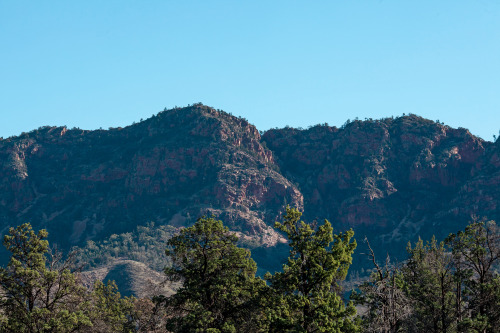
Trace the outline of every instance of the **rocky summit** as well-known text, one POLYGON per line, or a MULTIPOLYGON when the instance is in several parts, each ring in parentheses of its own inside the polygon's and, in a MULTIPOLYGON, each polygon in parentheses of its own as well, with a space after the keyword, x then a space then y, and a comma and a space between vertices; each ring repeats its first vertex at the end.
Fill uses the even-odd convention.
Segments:
POLYGON ((201 215, 213 215, 222 219, 234 231, 258 244, 275 245, 282 237, 271 227, 286 204, 302 207, 302 195, 293 184, 279 173, 270 150, 263 147, 259 131, 245 120, 201 105, 166 111, 135 125, 107 130, 87 131, 62 127, 45 127, 20 136, 0 141, 1 176, 0 181, 0 225, 3 233, 7 227, 29 221, 37 228, 45 228, 51 233, 51 239, 65 247, 83 244, 86 240, 100 239, 115 233, 125 232, 149 221, 176 226, 190 225, 201 215))
MULTIPOLYGON (((304 197, 305 217, 309 219, 326 218, 334 222, 339 229, 354 228, 358 242, 366 236, 378 251, 385 256, 387 252, 404 254, 405 244, 418 238, 429 239, 434 235, 440 240, 445 238, 448 234, 462 229, 473 219, 498 219, 500 211, 500 139, 494 143, 485 141, 473 135, 465 128, 456 129, 413 115, 394 118, 348 122, 340 128, 319 125, 305 130, 289 128, 271 130, 264 133, 263 140, 272 151, 283 175, 297 185, 304 197)), ((364 266, 359 261, 355 267, 364 266)))
POLYGON ((461 229, 473 218, 500 219, 500 140, 489 142, 476 137, 463 127, 457 129, 413 115, 384 119, 346 122, 341 128, 319 125, 306 129, 285 128, 269 130, 262 134, 246 120, 200 104, 188 107, 167 110, 129 127, 90 131, 60 127, 43 127, 16 137, 0 140, 0 230, 3 235, 10 226, 31 222, 35 229, 46 228, 50 234, 49 240, 65 249, 75 245, 84 246, 88 240, 100 241, 114 234, 129 232, 152 221, 158 225, 187 226, 203 215, 216 216, 238 234, 244 245, 257 249, 262 258, 272 259, 273 249, 285 240, 272 226, 289 204, 305 211, 304 220, 328 218, 338 230, 353 228, 359 243, 365 236, 384 247, 403 249, 406 241, 435 234, 439 238, 461 229))

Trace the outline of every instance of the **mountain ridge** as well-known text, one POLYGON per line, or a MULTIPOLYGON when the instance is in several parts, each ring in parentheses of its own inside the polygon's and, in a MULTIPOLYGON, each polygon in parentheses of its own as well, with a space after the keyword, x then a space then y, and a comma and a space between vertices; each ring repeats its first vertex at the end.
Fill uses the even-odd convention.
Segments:
POLYGON ((287 203, 304 211, 304 218, 309 221, 326 218, 333 222, 338 231, 353 227, 358 239, 366 234, 374 238, 371 245, 400 249, 406 241, 436 233, 440 237, 459 230, 474 216, 499 219, 500 141, 484 141, 462 128, 457 129, 414 115, 385 119, 347 122, 341 128, 319 125, 306 129, 284 128, 261 132, 246 120, 201 104, 167 110, 128 127, 89 131, 59 127, 46 127, 0 141, 0 232, 5 233, 7 227, 29 221, 37 228, 48 228, 52 241, 65 248, 76 245, 84 246, 87 241, 105 239, 113 234, 128 232, 151 221, 178 227, 190 225, 200 215, 213 215, 219 218, 251 248, 258 248, 263 262, 271 260, 274 248, 286 240, 271 227, 280 217, 287 203))

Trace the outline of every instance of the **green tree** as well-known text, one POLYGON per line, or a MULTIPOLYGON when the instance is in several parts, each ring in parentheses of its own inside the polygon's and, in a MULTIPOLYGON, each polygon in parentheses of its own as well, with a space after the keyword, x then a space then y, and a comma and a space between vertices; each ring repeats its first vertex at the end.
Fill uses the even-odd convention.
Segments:
POLYGON ((122 298, 114 281, 109 281, 105 284, 98 280, 94 284, 93 289, 89 296, 92 308, 90 312, 90 318, 93 325, 85 331, 98 333, 117 332, 133 332, 135 328, 134 322, 132 322, 135 298, 131 297, 122 298))
POLYGON ((430 332, 437 333, 454 332, 455 316, 454 300, 455 294, 454 289, 455 285, 452 272, 453 268, 451 255, 444 245, 444 242, 438 243, 434 237, 425 246, 421 238, 413 248, 409 242, 407 249, 409 257, 403 269, 404 278, 407 292, 413 307, 413 311, 412 315, 408 321, 408 328, 410 332, 430 332))
POLYGON ((236 247, 237 237, 224 226, 221 221, 206 217, 198 219, 193 226, 181 230, 179 234, 168 241, 169 249, 165 252, 172 258, 173 266, 165 269, 165 273, 170 281, 179 281, 183 283, 182 287, 173 295, 167 298, 158 298, 157 302, 165 305, 171 317, 167 321, 167 330, 174 332, 259 332, 259 317, 257 303, 258 291, 266 285, 262 280, 255 277, 256 269, 256 264, 250 257, 250 251, 236 247))
POLYGON ((350 303, 346 306, 339 294, 340 288, 338 283, 346 277, 356 245, 352 230, 334 236, 332 225, 326 220, 319 228, 301 221, 301 213, 296 209, 287 207, 283 223, 276 222, 275 228, 279 229, 287 235, 289 240, 290 252, 287 263, 283 267, 283 272, 278 272, 273 275, 267 273, 265 278, 271 285, 266 312, 270 325, 270 332, 354 332, 359 329, 352 319, 356 312, 354 305, 350 303))
POLYGON ((16 228, 10 228, 9 234, 4 237, 4 244, 12 256, 6 268, 0 267, 0 311, 4 311, 4 318, 0 328, 0 332, 73 332, 83 327, 91 325, 87 312, 89 304, 82 297, 85 293, 85 288, 78 283, 75 276, 70 270, 71 261, 63 261, 61 255, 52 253, 49 249, 49 245, 46 239, 48 234, 44 229, 35 234, 30 224, 26 223, 16 228))
POLYGON ((500 261, 500 232, 494 221, 482 222, 475 221, 466 227, 465 230, 449 236, 446 241, 452 250, 455 268, 456 281, 460 281, 457 287, 457 299, 456 304, 459 330, 465 332, 472 330, 476 332, 497 332, 500 325, 500 313, 498 309, 500 302, 500 277, 498 271, 498 265, 500 261))

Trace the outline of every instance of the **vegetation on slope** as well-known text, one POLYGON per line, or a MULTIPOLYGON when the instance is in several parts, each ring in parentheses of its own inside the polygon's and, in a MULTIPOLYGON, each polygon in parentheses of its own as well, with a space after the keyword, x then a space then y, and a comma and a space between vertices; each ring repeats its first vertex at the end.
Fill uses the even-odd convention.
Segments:
MULTIPOLYGON (((50 250, 45 229, 36 233, 28 223, 11 229, 4 239, 4 244, 12 255, 8 265, 0 268, 0 332, 276 332, 369 332, 496 333, 500 324, 500 273, 500 230, 493 221, 474 221, 462 231, 451 234, 441 243, 434 239, 407 244, 407 260, 397 266, 388 259, 382 267, 368 242, 369 256, 374 266, 372 275, 351 294, 351 302, 345 302, 339 283, 346 277, 356 245, 352 231, 336 234, 327 219, 323 224, 302 222, 300 211, 288 208, 282 222, 274 226, 284 232, 289 241, 289 257, 282 270, 273 274, 269 273, 262 279, 256 276, 256 265, 250 256, 250 250, 238 248, 236 235, 215 218, 200 218, 194 225, 174 234, 170 229, 165 251, 172 264, 164 270, 167 280, 180 284, 176 294, 156 294, 138 299, 134 297, 122 297, 114 283, 97 281, 89 288, 83 286, 80 272, 74 271, 75 261, 72 254, 65 261, 61 255, 50 250), (358 305, 358 315, 352 302, 358 305)), ((119 255, 119 250, 113 251, 117 244, 109 241, 104 252, 90 252, 89 258, 99 253, 119 255)), ((136 235, 168 235, 165 229, 155 232, 146 227, 136 235)), ((133 250, 133 236, 126 244, 133 250)))
POLYGON ((120 234, 113 234, 107 239, 100 241, 88 241, 85 247, 79 248, 75 248, 77 264, 82 265, 85 270, 99 267, 113 263, 118 259, 125 259, 137 261, 145 264, 153 270, 160 271, 164 269, 166 265, 170 265, 171 261, 165 253, 165 249, 168 241, 179 229, 168 225, 156 225, 152 222, 144 226, 138 226, 134 231, 120 234))

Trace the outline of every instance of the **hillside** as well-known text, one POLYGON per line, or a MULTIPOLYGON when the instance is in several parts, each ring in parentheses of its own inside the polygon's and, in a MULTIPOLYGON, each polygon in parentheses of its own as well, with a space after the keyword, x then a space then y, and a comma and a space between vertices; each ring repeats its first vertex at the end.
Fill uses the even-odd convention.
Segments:
MULTIPOLYGON (((223 220, 230 229, 238 233, 244 245, 252 248, 260 267, 275 267, 286 248, 281 245, 284 240, 272 227, 287 204, 305 210, 305 220, 328 218, 338 231, 353 227, 359 244, 366 234, 383 253, 389 248, 403 250, 407 241, 435 234, 441 238, 464 227, 472 216, 500 219, 500 140, 495 143, 484 141, 463 128, 455 129, 414 115, 377 120, 353 121, 339 128, 321 125, 305 129, 286 128, 269 130, 261 136, 256 128, 245 120, 206 106, 198 105, 164 111, 144 121, 124 128, 90 131, 60 127, 46 127, 0 141, 0 230, 3 235, 9 227, 28 221, 36 228, 46 228, 50 233, 50 241, 66 249, 74 245, 85 246, 89 240, 104 241, 116 234, 125 234, 154 221, 158 226, 168 225, 174 228, 190 225, 201 215, 213 215, 223 220)), ((364 267, 359 261, 355 266, 364 267)))
POLYGON ((119 291, 122 296, 129 296, 133 295, 137 297, 151 297, 159 295, 163 295, 168 296, 174 293, 177 286, 167 283, 163 274, 152 269, 143 263, 131 260, 121 260, 117 259, 111 263, 98 268, 82 272, 81 277, 83 284, 89 288, 92 287, 94 281, 98 280, 106 282, 107 280, 115 281, 119 291))

